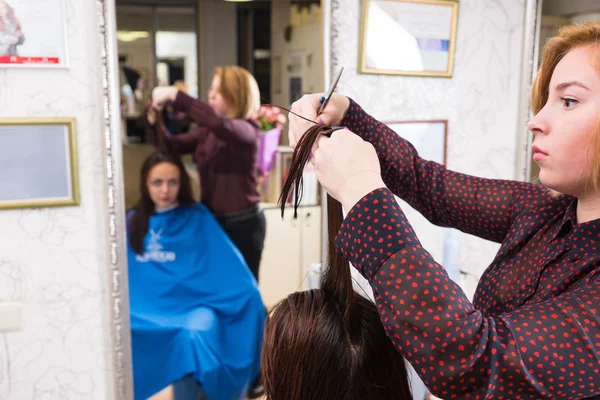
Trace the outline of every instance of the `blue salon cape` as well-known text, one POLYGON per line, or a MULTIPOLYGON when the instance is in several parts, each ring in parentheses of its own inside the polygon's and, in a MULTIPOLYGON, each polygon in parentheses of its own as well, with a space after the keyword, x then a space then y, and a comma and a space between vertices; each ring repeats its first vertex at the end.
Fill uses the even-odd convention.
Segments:
POLYGON ((242 256, 205 206, 199 204, 191 206, 180 206, 172 210, 151 216, 143 255, 138 255, 128 246, 129 285, 135 400, 143 400, 190 373, 197 380, 210 400, 223 400, 242 399, 258 374, 265 312, 256 281, 247 267, 242 256))

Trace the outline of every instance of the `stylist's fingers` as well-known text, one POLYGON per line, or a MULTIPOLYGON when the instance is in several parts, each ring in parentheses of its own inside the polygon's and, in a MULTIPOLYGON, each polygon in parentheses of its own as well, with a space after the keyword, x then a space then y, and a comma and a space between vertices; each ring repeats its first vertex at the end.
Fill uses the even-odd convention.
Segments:
MULTIPOLYGON (((315 165, 314 162, 314 155, 318 149, 319 147, 320 141, 323 140, 323 143, 328 143, 329 138, 330 140, 330 135, 321 134, 315 141, 311 150, 311 152, 309 156, 309 160, 315 165)), ((336 131, 332 132, 335 133, 335 132, 336 131)))
MULTIPOLYGON (((335 155, 331 147, 332 142, 335 142, 336 140, 332 141, 332 137, 326 135, 321 135, 315 142, 313 146, 312 152, 312 156, 311 160, 316 169, 314 170, 330 168, 331 164, 335 164, 335 155)), ((337 132, 333 132, 332 136, 336 133, 337 132)))
MULTIPOLYGON (((328 193, 338 200, 350 197, 355 200, 351 190, 344 191, 351 194, 348 196, 344 196, 341 189, 344 185, 352 187, 355 181, 354 176, 366 176, 378 185, 381 179, 379 161, 373 146, 357 135, 346 129, 333 131, 330 137, 322 136, 316 141, 317 147, 313 151, 313 163, 318 180, 328 193)), ((359 182, 361 187, 365 186, 364 182, 359 182)))
POLYGON ((156 113, 153 108, 149 107, 146 114, 148 122, 151 124, 149 125, 154 125, 156 122, 156 113))
POLYGON ((329 143, 331 139, 331 137, 330 136, 322 134, 315 141, 313 149, 313 152, 317 149, 324 147, 327 148, 328 141, 329 143))
POLYGON ((320 94, 313 94, 309 95, 305 95, 301 98, 292 104, 291 109, 292 112, 289 116, 289 125, 288 134, 290 146, 294 148, 302 136, 310 127, 314 125, 314 122, 317 118, 317 110, 319 106, 319 100, 320 94))
POLYGON ((152 107, 158 114, 158 112, 162 112, 164 106, 164 102, 160 101, 153 101, 153 107, 152 107))

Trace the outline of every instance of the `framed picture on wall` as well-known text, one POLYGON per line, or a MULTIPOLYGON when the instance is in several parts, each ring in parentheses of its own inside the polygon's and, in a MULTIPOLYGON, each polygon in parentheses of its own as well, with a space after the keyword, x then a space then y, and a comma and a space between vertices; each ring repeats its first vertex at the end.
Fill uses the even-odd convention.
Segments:
POLYGON ((272 59, 272 88, 273 94, 280 94, 282 91, 282 65, 280 56, 274 56, 272 59))
POLYGON ((0 0, 0 52, 0 68, 13 67, 45 67, 68 68, 68 54, 65 4, 65 0, 0 0))
MULTIPOLYGON (((280 157, 281 175, 280 188, 279 193, 283 187, 285 182, 289 175, 291 164, 293 157, 293 152, 289 151, 280 151, 280 157)), ((293 193, 291 193, 285 201, 285 203, 291 203, 293 193)))
POLYGON ((29 118, 25 119, 0 119, 0 172, 0 209, 31 208, 80 205, 77 159, 77 150, 75 126, 75 120, 71 118, 29 118))
MULTIPOLYGON (((310 162, 304 168, 302 182, 303 180, 301 198, 299 204, 302 205, 318 205, 320 200, 320 187, 314 167, 310 162)), ((278 152, 280 159, 281 171, 280 192, 283 187, 285 182, 288 178, 293 157, 293 151, 290 149, 284 149, 280 148, 278 152)), ((295 193, 292 191, 286 200, 286 204, 290 204, 294 202, 295 193)))
POLYGON ((458 1, 448 0, 363 0, 360 41, 359 62, 359 72, 365 74, 411 75, 422 76, 452 77, 458 13, 458 1))
POLYGON ((302 97, 303 93, 303 80, 302 76, 289 76, 289 104, 291 104, 302 97))
POLYGON ((447 134, 448 120, 425 120, 423 121, 409 121, 387 122, 384 123, 403 138, 409 141, 416 149, 420 157, 424 159, 446 165, 447 157, 447 134))

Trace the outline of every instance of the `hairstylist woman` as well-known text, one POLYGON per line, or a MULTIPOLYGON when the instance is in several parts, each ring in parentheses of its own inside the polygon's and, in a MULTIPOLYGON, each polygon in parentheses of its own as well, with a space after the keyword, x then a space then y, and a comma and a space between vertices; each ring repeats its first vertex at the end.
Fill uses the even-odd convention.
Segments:
MULTIPOLYGON (((199 126, 190 132, 172 136, 166 131, 167 144, 172 150, 182 154, 192 153, 199 172, 201 188, 201 202, 211 210, 233 242, 238 247, 255 278, 259 279, 259 268, 266 231, 265 215, 258 205, 260 197, 257 190, 256 175, 256 167, 258 150, 259 130, 257 126, 250 118, 260 107, 260 97, 257 84, 253 76, 243 68, 236 66, 223 66, 215 69, 211 87, 208 94, 208 103, 193 98, 174 87, 156 87, 152 94, 152 107, 156 110, 161 110, 166 103, 171 103, 175 110, 184 113, 199 126)), ((150 109, 147 116, 150 136, 156 142, 154 112, 150 109)))
MULTIPOLYGON (((421 159, 412 146, 345 96, 334 95, 321 117, 326 124, 342 124, 349 128, 319 139, 312 154, 317 176, 323 187, 349 211, 335 241, 338 248, 371 284, 387 334, 397 348, 414 367, 433 394, 442 398, 499 399, 568 399, 597 398, 600 393, 600 125, 600 22, 566 27, 545 45, 540 69, 530 95, 534 116, 528 126, 534 135, 533 158, 539 164, 542 186, 523 182, 485 179, 449 171, 442 165, 421 159), (393 194, 400 196, 435 224, 450 227, 502 244, 496 257, 481 278, 472 303, 420 243, 393 194)), ((319 95, 305 96, 292 106, 294 112, 316 120, 319 95)), ((308 126, 299 118, 291 117, 290 142, 295 144, 308 126)))

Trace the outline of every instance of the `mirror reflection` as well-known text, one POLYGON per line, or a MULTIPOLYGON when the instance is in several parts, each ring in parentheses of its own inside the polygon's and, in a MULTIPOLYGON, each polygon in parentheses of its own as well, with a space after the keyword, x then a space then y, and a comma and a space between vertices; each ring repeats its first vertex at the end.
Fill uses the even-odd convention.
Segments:
POLYGON ((324 90, 321 45, 321 8, 318 1, 299 6, 286 1, 237 3, 218 0, 200 3, 148 1, 117 5, 117 29, 120 82, 122 140, 127 221, 129 285, 135 399, 223 399, 262 398, 264 390, 259 374, 261 344, 266 311, 287 295, 310 284, 305 279, 311 267, 321 262, 321 218, 320 191, 313 170, 306 171, 304 199, 297 220, 288 215, 282 220, 276 204, 292 156, 287 145, 287 117, 284 109, 304 94, 324 90))

